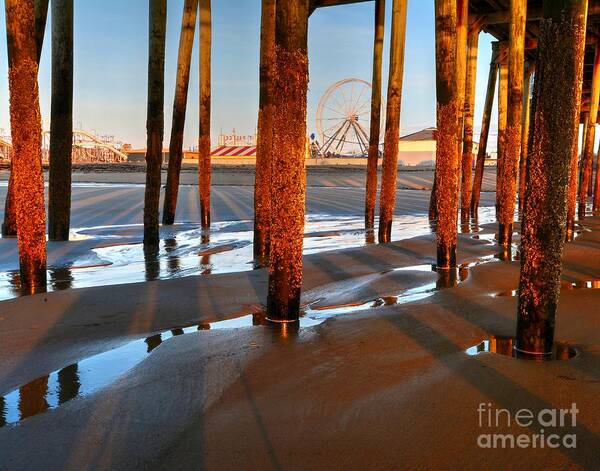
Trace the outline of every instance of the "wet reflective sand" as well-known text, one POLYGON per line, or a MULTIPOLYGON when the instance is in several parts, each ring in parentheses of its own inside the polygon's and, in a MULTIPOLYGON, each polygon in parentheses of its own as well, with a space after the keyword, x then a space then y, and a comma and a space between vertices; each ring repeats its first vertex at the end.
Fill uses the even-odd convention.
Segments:
MULTIPOLYGON (((209 234, 190 224, 179 224, 163 229, 162 239, 158 250, 147 252, 140 241, 141 225, 98 226, 73 230, 74 238, 92 244, 91 251, 64 265, 50 266, 48 270, 48 291, 180 278, 186 276, 238 272, 254 269, 252 242, 253 235, 251 220, 223 222, 214 224, 209 234)), ((362 218, 321 214, 307 216, 305 231, 304 254, 309 254, 364 246, 370 243, 362 218)), ((431 233, 432 228, 426 214, 396 216, 392 231, 392 240, 403 240, 431 233)), ((18 271, 0 272, 0 300, 12 298, 20 295, 18 271)), ((481 208, 479 225, 491 222, 494 218, 492 208, 481 208)), ((479 231, 478 225, 469 225, 469 232, 479 231)))

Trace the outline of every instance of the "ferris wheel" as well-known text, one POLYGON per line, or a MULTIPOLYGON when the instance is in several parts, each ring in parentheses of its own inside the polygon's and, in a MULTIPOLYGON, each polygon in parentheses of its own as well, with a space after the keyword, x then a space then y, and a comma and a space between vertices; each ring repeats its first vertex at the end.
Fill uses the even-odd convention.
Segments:
MULTIPOLYGON (((323 156, 341 156, 350 157, 366 156, 368 153, 370 125, 371 84, 363 80, 355 78, 348 78, 335 83, 328 88, 319 101, 317 109, 316 123, 318 135, 321 140, 320 151, 323 156)), ((381 119, 383 124, 385 106, 382 98, 382 115, 381 119)))

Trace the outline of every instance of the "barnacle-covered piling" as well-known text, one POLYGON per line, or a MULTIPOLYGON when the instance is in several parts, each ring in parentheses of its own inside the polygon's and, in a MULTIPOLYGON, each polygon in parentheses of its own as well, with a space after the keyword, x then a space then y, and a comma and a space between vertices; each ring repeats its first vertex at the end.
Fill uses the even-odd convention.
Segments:
POLYGON ((44 194, 44 182, 42 170, 42 159, 41 138, 42 134, 38 82, 38 52, 36 42, 33 0, 5 0, 9 70, 10 116, 13 151, 12 163, 13 193, 18 231, 18 242, 21 286, 23 291, 30 293, 46 289, 46 220, 44 194))
POLYGON ((302 254, 304 231, 306 129, 307 92, 308 88, 308 64, 307 43, 309 0, 276 0, 275 67, 273 78, 273 101, 274 105, 273 128, 273 148, 277 150, 273 155, 271 174, 271 230, 267 316, 271 321, 278 322, 297 321, 299 317, 300 297, 302 282, 302 254))
POLYGON ((517 321, 516 350, 534 354, 546 354, 552 351, 556 313, 559 296, 562 265, 562 255, 565 237, 566 197, 571 162, 576 136, 573 130, 579 117, 587 9, 587 0, 555 0, 544 2, 544 18, 540 25, 536 87, 536 100, 531 152, 528 165, 523 224, 521 236, 522 250, 517 321))

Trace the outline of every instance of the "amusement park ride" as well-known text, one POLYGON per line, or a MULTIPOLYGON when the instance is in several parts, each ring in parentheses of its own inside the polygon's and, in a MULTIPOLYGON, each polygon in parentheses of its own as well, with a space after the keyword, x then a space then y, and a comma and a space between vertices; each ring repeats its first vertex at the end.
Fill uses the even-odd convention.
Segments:
MULTIPOLYGON (((82 130, 73 130, 73 151, 72 155, 73 163, 118 163, 127 161, 127 154, 120 150, 121 145, 109 137, 100 138, 89 132, 82 130)), ((12 152, 12 145, 9 138, 0 136, 0 163, 10 161, 12 152)), ((49 159, 49 153, 50 131, 44 131, 42 137, 42 154, 43 162, 47 163, 49 159)))
MULTIPOLYGON (((365 157, 368 153, 370 124, 371 84, 358 78, 348 78, 339 81, 330 86, 325 92, 318 103, 316 119, 316 125, 320 142, 317 146, 322 157, 365 157)), ((381 121, 383 126, 385 119, 384 113, 382 113, 381 121)), ((385 110, 385 103, 382 97, 382 109, 385 110)))

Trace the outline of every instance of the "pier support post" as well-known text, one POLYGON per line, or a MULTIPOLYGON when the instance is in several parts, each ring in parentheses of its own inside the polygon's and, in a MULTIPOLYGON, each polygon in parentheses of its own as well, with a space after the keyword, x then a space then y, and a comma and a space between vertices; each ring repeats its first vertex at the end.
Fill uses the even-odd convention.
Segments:
POLYGON ((259 77, 260 85, 256 160, 255 171, 254 200, 254 230, 253 251, 256 266, 262 266, 268 263, 270 246, 271 188, 271 165, 273 157, 273 120, 275 111, 273 101, 273 79, 275 56, 275 34, 276 0, 262 0, 260 44, 260 62, 259 77))
POLYGON ((458 124, 459 128, 458 151, 459 156, 462 156, 463 142, 464 113, 465 105, 466 85, 467 65, 469 16, 468 0, 457 0, 457 47, 456 64, 457 82, 458 104, 458 124))
MULTIPOLYGON (((17 233, 16 210, 14 192, 14 186, 12 170, 12 164, 11 162, 10 172, 5 203, 4 219, 2 225, 2 237, 16 237, 17 233)), ((36 43, 36 54, 38 66, 41 56, 45 32, 49 0, 34 0, 35 33, 36 43)))
POLYGON ((399 148, 401 101, 402 95, 406 28, 407 0, 393 0, 391 43, 390 48, 390 61, 387 96, 385 132, 380 201, 380 213, 378 233, 378 239, 380 243, 390 242, 395 204, 398 156, 399 148))
POLYGON ((375 16, 373 58, 372 85, 370 125, 369 146, 368 153, 365 198, 365 229, 368 231, 374 231, 374 220, 378 181, 377 173, 380 144, 381 110, 382 80, 382 59, 384 36, 385 10, 385 0, 375 0, 375 16))
POLYGON ((198 7, 198 0, 185 0, 182 21, 179 45, 176 82, 169 150, 169 158, 162 219, 163 224, 168 225, 174 224, 177 204, 181 166, 182 165, 184 133, 188 96, 191 61, 198 7))
POLYGON ((161 170, 163 154, 164 110, 164 81, 165 43, 167 4, 167 0, 149 0, 149 48, 148 81, 147 126, 146 180, 144 210, 144 243, 146 247, 157 246, 159 242, 159 205, 161 178, 161 170))
POLYGON ((478 216, 478 211, 485 164, 485 160, 487 152, 487 146, 496 85, 498 74, 499 42, 492 42, 492 56, 491 60, 483 114, 475 172, 473 183, 473 189, 471 195, 471 202, 470 209, 471 217, 476 220, 478 216))
POLYGON ((478 44, 480 29, 478 25, 469 31, 468 39, 467 68, 464 111, 464 124, 462 154, 461 164, 462 168, 461 177, 462 181, 461 192, 461 223, 464 224, 468 223, 469 219, 471 199, 473 156, 473 134, 475 103, 476 82, 477 68, 478 44))
MULTIPOLYGON (((575 137, 571 159, 569 181, 567 195, 567 209, 566 232, 566 241, 572 241, 575 233, 575 219, 577 203, 577 189, 579 176, 579 154, 585 141, 585 134, 582 138, 582 146, 580 149, 579 142, 579 133, 581 112, 579 113, 576 120, 575 120, 573 132, 575 137)), ((584 128, 586 125, 586 120, 584 120, 584 128)))
POLYGON ((498 236, 498 244, 506 250, 511 246, 517 190, 517 179, 521 146, 523 88, 524 68, 524 49, 527 0, 510 0, 510 18, 508 56, 507 102, 506 115, 506 128, 504 136, 502 165, 498 167, 499 172, 497 190, 499 231, 498 236))
POLYGON ((500 223, 500 200, 502 192, 501 188, 504 184, 503 180, 504 172, 503 168, 505 161, 505 154, 506 150, 505 146, 506 138, 507 113, 508 95, 508 62, 505 44, 501 43, 501 59, 499 65, 498 103, 497 107, 498 111, 497 157, 496 180, 496 219, 500 223))
POLYGON ((565 202, 575 135, 573 131, 575 121, 579 118, 587 10, 587 0, 545 0, 544 5, 544 18, 540 25, 536 87, 535 119, 532 137, 533 141, 528 166, 528 175, 522 233, 522 253, 515 348, 519 351, 532 354, 547 354, 552 351, 556 311, 559 297, 563 247, 565 238, 566 207, 565 202))
POLYGON ((32 293, 46 288, 46 222, 41 141, 42 134, 39 102, 37 48, 35 38, 34 0, 5 0, 7 36, 7 45, 9 64, 10 119, 13 150, 12 163, 15 207, 18 232, 18 242, 21 286, 24 292, 32 293))
POLYGON ((598 116, 598 102, 600 98, 600 45, 595 44, 595 57, 593 71, 590 102, 589 107, 589 119, 585 133, 585 141, 581 161, 581 166, 582 170, 579 188, 579 198, 578 213, 579 219, 585 218, 587 200, 589 188, 591 187, 592 173, 592 165, 594 158, 594 152, 595 134, 598 116))
POLYGON ((211 115, 211 48, 212 38, 211 0, 200 0, 200 46, 199 50, 200 62, 200 102, 199 125, 199 138, 198 175, 201 218, 201 227, 205 230, 210 228, 211 196, 211 164, 210 151, 211 141, 210 137, 211 115))
POLYGON ((523 90, 523 96, 521 126, 521 147, 519 163, 519 175, 518 206, 520 218, 522 216, 524 198, 526 187, 526 166, 529 143, 529 134, 531 110, 531 79, 535 69, 535 65, 530 62, 526 62, 525 67, 523 90))
POLYGON ((273 100, 274 106, 273 129, 273 154, 271 180, 271 232, 267 313, 268 319, 275 322, 297 321, 299 317, 300 298, 302 282, 302 254, 304 231, 305 183, 305 159, 307 142, 306 131, 306 119, 308 80, 308 59, 307 44, 309 0, 276 0, 275 56, 275 71, 273 81, 273 100))
POLYGON ((439 269, 450 269, 456 265, 457 223, 458 211, 459 168, 460 168, 458 147, 459 133, 458 121, 459 103, 457 80, 457 38, 456 34, 457 18, 457 0, 435 0, 436 55, 437 137, 435 182, 436 190, 435 195, 437 219, 436 237, 437 241, 437 265, 439 269))
POLYGON ((73 144, 73 0, 52 0, 52 37, 51 124, 49 162, 48 219, 48 240, 67 241, 69 238, 71 199, 72 148, 73 144))

